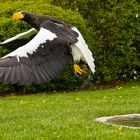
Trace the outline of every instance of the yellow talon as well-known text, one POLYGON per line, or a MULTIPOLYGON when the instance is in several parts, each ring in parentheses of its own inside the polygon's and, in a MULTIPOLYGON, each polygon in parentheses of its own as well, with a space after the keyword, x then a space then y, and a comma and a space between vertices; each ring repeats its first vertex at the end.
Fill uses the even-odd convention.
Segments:
POLYGON ((79 65, 78 64, 74 64, 74 70, 76 74, 83 75, 84 72, 85 74, 85 71, 81 69, 79 65))

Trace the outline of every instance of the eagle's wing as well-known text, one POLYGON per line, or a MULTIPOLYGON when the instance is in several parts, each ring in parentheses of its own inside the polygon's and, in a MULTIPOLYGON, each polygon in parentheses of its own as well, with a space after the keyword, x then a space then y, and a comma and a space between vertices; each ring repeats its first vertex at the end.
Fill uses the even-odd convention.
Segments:
POLYGON ((73 47, 79 51, 80 51, 80 52, 83 56, 83 57, 87 63, 89 67, 93 74, 94 74, 95 70, 94 57, 93 59, 92 53, 88 47, 88 46, 83 38, 83 37, 79 31, 76 27, 73 27, 72 30, 76 32, 78 35, 77 39, 79 40, 73 45, 72 44, 72 49, 73 47))
POLYGON ((37 34, 38 31, 34 28, 31 29, 25 32, 18 34, 15 36, 5 40, 6 41, 0 42, 0 46, 2 46, 11 42, 12 42, 16 40, 27 39, 33 35, 37 34))
POLYGON ((51 22, 45 22, 41 25, 40 30, 36 36, 28 43, 5 56, 1 59, 0 60, 0 81, 1 83, 10 84, 29 85, 27 84, 40 84, 44 82, 48 82, 57 75, 72 58, 71 53, 68 46, 72 43, 76 43, 76 38, 74 33, 69 32, 69 30, 60 27, 56 24, 51 22))

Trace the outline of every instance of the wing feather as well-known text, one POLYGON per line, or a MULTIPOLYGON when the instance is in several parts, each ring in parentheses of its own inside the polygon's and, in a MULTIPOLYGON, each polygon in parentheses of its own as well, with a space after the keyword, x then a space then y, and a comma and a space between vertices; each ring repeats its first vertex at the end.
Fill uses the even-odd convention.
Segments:
POLYGON ((88 65, 94 75, 95 70, 94 59, 92 55, 92 53, 88 47, 86 43, 81 34, 75 26, 73 29, 73 30, 77 32, 79 36, 78 37, 78 42, 74 44, 76 45, 73 47, 77 47, 81 52, 88 65))
POLYGON ((0 46, 1 44, 2 46, 9 43, 14 41, 17 40, 26 39, 30 37, 38 32, 35 28, 33 28, 25 32, 18 34, 17 35, 2 42, 0 42, 0 46))
POLYGON ((5 71, 4 83, 9 83, 11 78, 10 79, 11 73, 11 67, 8 67, 5 71))
POLYGON ((6 67, 0 67, 0 82, 4 82, 5 75, 6 67))

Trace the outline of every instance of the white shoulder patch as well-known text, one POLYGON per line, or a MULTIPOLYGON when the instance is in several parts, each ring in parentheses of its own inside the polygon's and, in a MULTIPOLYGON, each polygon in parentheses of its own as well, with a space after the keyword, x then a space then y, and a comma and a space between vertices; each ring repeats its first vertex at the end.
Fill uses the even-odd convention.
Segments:
POLYGON ((12 56, 16 56, 19 61, 19 57, 28 57, 27 53, 32 54, 34 53, 32 52, 35 52, 40 45, 41 44, 45 43, 47 40, 51 40, 50 41, 57 37, 56 34, 55 34, 48 30, 43 28, 41 28, 37 35, 29 42, 25 45, 22 46, 18 48, 14 51, 10 53, 5 56, 4 55, 4 59, 6 57, 12 56))
POLYGON ((79 56, 82 60, 86 59, 85 60, 90 68, 93 74, 95 72, 94 57, 93 59, 92 53, 88 47, 88 46, 82 36, 78 29, 75 27, 71 28, 78 33, 79 37, 78 38, 78 42, 71 46, 73 48, 73 47, 77 47, 77 49, 73 49, 72 50, 74 55, 74 51, 76 50, 77 51, 81 51, 77 54, 80 55, 82 56, 80 56, 79 55, 77 59, 79 59, 79 56))

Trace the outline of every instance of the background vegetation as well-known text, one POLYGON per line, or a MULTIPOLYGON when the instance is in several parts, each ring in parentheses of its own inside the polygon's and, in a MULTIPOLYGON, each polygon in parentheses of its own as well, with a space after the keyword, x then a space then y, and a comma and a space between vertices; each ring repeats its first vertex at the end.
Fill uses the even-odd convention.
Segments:
MULTIPOLYGON (((104 1, 100 0, 49 0, 44 1, 42 0, 35 1, 31 0, 26 1, 19 1, 3 0, 0 4, 0 39, 1 41, 11 37, 18 33, 25 31, 31 27, 23 22, 12 22, 11 15, 16 11, 29 11, 40 14, 46 14, 57 17, 57 18, 62 20, 75 26, 80 30, 93 53, 94 59, 95 57, 96 73, 90 81, 92 83, 100 83, 118 80, 140 79, 140 64, 139 60, 140 50, 140 9, 140 3, 135 0, 126 0, 122 1, 118 0, 108 0, 104 1)), ((84 77, 77 77, 74 75, 72 65, 69 65, 57 78, 51 81, 51 83, 42 85, 37 87, 36 86, 20 87, 21 90, 25 92, 28 91, 37 92, 35 91, 47 89, 49 90, 56 89, 69 89, 78 87, 83 84, 84 80, 88 78, 88 74, 84 77)), ((0 49, 0 57, 7 53, 26 42, 19 42, 15 44, 10 44, 5 47, 8 49, 0 49)), ((10 86, 0 85, 0 91, 13 91, 20 88, 15 86, 10 86)))

